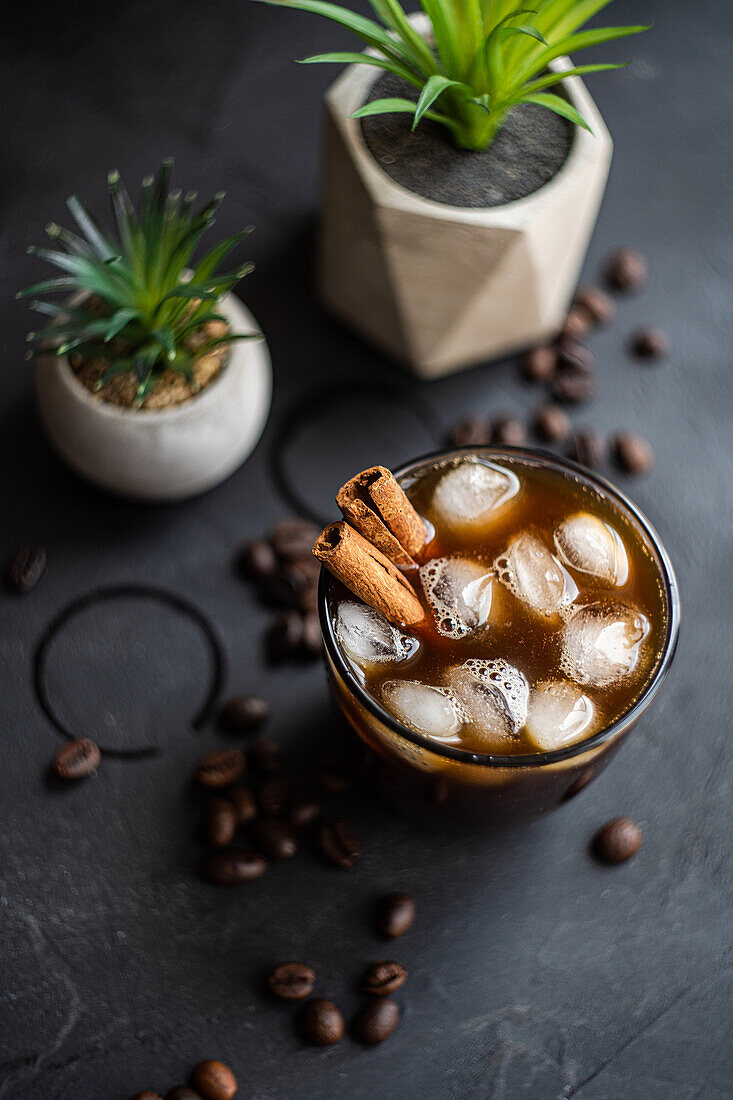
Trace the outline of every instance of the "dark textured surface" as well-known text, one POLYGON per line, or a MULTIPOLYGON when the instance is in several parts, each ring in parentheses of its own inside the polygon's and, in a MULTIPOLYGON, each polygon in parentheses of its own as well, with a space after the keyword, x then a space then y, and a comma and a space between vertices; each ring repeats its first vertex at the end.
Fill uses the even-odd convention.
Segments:
MULTIPOLYGON (((378 390, 399 380, 396 369, 322 314, 312 300, 312 228, 317 204, 319 97, 335 70, 292 65, 291 57, 352 46, 346 33, 308 16, 241 3, 164 2, 92 6, 23 8, 2 41, 5 105, 2 242, 3 387, 0 432, 4 553, 23 540, 46 545, 49 568, 28 597, 1 596, 2 642, 0 1085, 1 1100, 122 1100, 145 1086, 164 1092, 203 1057, 231 1063, 246 1098, 474 1098, 500 1100, 728 1100, 731 1080, 731 610, 733 442, 730 303, 733 274, 729 64, 733 25, 729 4, 616 3, 616 21, 655 20, 655 30, 623 47, 634 66, 591 83, 616 142, 614 168, 585 273, 593 278, 610 247, 633 242, 650 257, 651 281, 642 295, 620 302, 618 323, 594 338, 602 383, 598 403, 573 417, 609 430, 624 426, 647 433, 657 453, 656 470, 638 483, 620 478, 661 531, 678 569, 685 615, 677 662, 660 696, 607 772, 574 802, 536 826, 482 836, 433 836, 366 801, 338 796, 365 845, 361 865, 344 873, 305 853, 236 891, 219 891, 196 878, 187 776, 199 754, 230 742, 211 729, 191 730, 209 657, 198 632, 182 617, 135 602, 96 609, 59 642, 51 666, 57 703, 81 734, 124 744, 157 743, 160 755, 140 762, 106 759, 97 777, 61 790, 45 774, 60 740, 35 703, 31 652, 54 614, 77 595, 112 583, 153 583, 187 596, 214 621, 229 660, 228 688, 262 693, 272 705, 271 734, 303 751, 342 731, 331 718, 324 676, 319 668, 265 669, 258 639, 269 618, 230 567, 236 545, 288 512, 271 474, 270 451, 290 410, 317 388, 365 381, 378 390), (35 424, 28 367, 22 361, 28 310, 11 293, 41 275, 25 251, 73 188, 100 196, 109 166, 137 179, 167 153, 176 155, 178 183, 206 192, 228 188, 218 227, 259 226, 240 254, 259 263, 241 291, 269 337, 276 377, 275 404, 263 442, 249 462, 222 487, 189 504, 155 508, 113 502, 77 481, 54 459, 35 424), (307 1048, 294 1030, 292 1009, 261 997, 261 977, 281 959, 300 958, 318 971, 317 991, 353 1015, 360 1001, 354 986, 368 962, 385 954, 369 923, 375 897, 404 889, 418 900, 416 925, 388 954, 408 967, 400 1028, 384 1046, 367 1051, 348 1038, 330 1051, 307 1048), (604 820, 625 812, 641 822, 646 843, 631 863, 612 869, 593 863, 587 844, 604 820), (667 363, 649 368, 626 358, 624 340, 644 322, 665 327, 674 345, 667 363)), ((367 461, 392 462, 433 444, 423 420, 412 420, 408 442, 383 435, 374 409, 332 445, 296 459, 315 509, 324 510, 340 479, 367 461)), ((403 394, 419 396, 444 426, 460 414, 531 410, 543 401, 507 361, 429 385, 403 380, 403 394)))
MULTIPOLYGON (((491 207, 526 197, 551 179, 563 165, 569 153, 574 132, 570 123, 548 110, 530 103, 511 109, 491 148, 482 152, 462 151, 458 157, 448 129, 425 118, 413 132, 411 115, 399 113, 363 118, 361 125, 365 140, 382 169, 399 184, 433 201, 471 208, 491 207)), ((391 74, 382 74, 372 86, 367 100, 394 97, 417 99, 418 91, 391 74)))

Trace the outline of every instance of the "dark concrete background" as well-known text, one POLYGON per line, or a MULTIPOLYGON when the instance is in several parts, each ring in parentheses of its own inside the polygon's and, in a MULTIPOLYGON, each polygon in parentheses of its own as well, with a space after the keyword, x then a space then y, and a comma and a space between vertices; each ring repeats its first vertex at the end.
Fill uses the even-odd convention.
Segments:
POLYGON ((285 468, 298 469, 311 507, 328 515, 333 488, 363 463, 399 461, 435 445, 451 418, 474 409, 530 411, 541 399, 506 361, 425 386, 412 381, 317 310, 312 293, 312 238, 317 199, 320 96, 335 71, 294 66, 290 59, 328 48, 351 48, 347 34, 314 18, 243 1, 23 7, 1 42, 4 99, 0 295, 4 338, 0 446, 3 554, 27 539, 48 547, 48 575, 27 599, 2 596, 2 951, 0 957, 0 1097, 15 1100, 121 1100, 147 1085, 164 1092, 203 1057, 221 1057, 235 1068, 244 1097, 476 1097, 500 1100, 727 1099, 733 1074, 731 1019, 730 565, 733 559, 731 310, 733 218, 730 64, 733 18, 724 0, 693 4, 622 0, 611 9, 614 21, 655 20, 653 33, 602 53, 636 59, 631 69, 590 81, 617 144, 611 180, 585 271, 592 279, 609 248, 630 241, 648 253, 653 273, 647 291, 621 304, 618 324, 594 338, 603 389, 597 405, 577 417, 607 429, 629 426, 649 435, 658 457, 654 473, 628 488, 661 532, 678 570, 686 615, 676 665, 658 700, 606 774, 579 799, 537 826, 486 835, 433 835, 363 799, 345 799, 366 851, 359 869, 343 875, 306 854, 241 890, 218 891, 197 879, 187 776, 199 753, 224 742, 214 730, 191 731, 207 657, 198 634, 179 615, 136 601, 93 608, 56 642, 49 670, 56 705, 77 732, 122 745, 158 743, 162 753, 144 761, 106 759, 96 778, 59 791, 44 772, 60 741, 35 702, 31 652, 53 615, 70 600, 101 585, 142 582, 185 594, 214 621, 229 660, 228 688, 259 691, 272 703, 272 734, 307 751, 334 728, 321 668, 269 670, 261 659, 260 634, 269 618, 231 570, 235 548, 290 510, 274 483, 270 453, 291 408, 316 389, 366 381, 374 392, 361 416, 352 393, 289 431, 285 468), (240 290, 270 339, 277 383, 271 421, 256 454, 226 484, 194 502, 158 508, 119 503, 81 484, 52 456, 36 424, 23 339, 30 317, 11 294, 43 274, 25 252, 73 189, 101 201, 107 169, 119 165, 131 183, 172 153, 181 186, 229 191, 217 228, 258 225, 242 252, 259 266, 240 290), (317 968, 320 992, 355 1010, 354 980, 365 962, 385 955, 367 920, 373 898, 394 888, 413 892, 420 910, 415 930, 387 951, 410 967, 401 1028, 385 1046, 368 1052, 349 1040, 326 1052, 304 1047, 293 1029, 292 1012, 260 998, 261 971, 282 958, 303 958, 317 968), (592 862, 588 839, 604 819, 626 811, 641 820, 647 841, 635 861, 613 871, 592 862), (649 321, 667 328, 675 350, 660 368, 641 368, 624 355, 624 339, 635 324, 649 321), (395 439, 399 403, 419 400, 421 411, 395 439))

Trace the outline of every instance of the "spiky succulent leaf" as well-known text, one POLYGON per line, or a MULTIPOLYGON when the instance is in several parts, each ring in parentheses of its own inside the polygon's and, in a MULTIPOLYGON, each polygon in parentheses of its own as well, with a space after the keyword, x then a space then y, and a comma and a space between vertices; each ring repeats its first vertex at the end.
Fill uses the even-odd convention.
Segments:
POLYGON ((73 232, 52 222, 46 229, 55 247, 28 250, 63 271, 61 276, 46 280, 19 292, 19 297, 32 297, 31 309, 54 319, 50 326, 28 335, 36 350, 59 355, 74 351, 87 358, 101 356, 110 362, 100 381, 101 386, 122 372, 135 372, 138 405, 154 390, 166 368, 178 371, 190 380, 196 357, 241 337, 226 331, 217 334, 214 340, 196 338, 210 322, 226 320, 215 306, 253 267, 248 263, 226 272, 220 266, 251 231, 250 227, 219 242, 196 261, 194 256, 204 234, 212 227, 223 192, 196 211, 197 194, 170 190, 172 161, 165 160, 156 175, 144 178, 138 205, 133 203, 118 171, 109 173, 108 183, 114 221, 113 233, 102 227, 78 197, 72 196, 66 204, 80 232, 73 232), (76 299, 72 304, 44 300, 43 296, 59 292, 76 299))

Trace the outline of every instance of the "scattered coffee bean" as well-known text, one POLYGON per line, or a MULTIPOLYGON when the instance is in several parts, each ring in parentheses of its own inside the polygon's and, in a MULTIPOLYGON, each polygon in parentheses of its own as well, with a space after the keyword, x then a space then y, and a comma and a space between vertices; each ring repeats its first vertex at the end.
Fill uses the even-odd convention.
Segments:
POLYGON ((336 819, 325 823, 320 828, 318 834, 318 841, 320 849, 325 858, 341 869, 349 869, 355 867, 361 856, 361 847, 351 827, 344 820, 336 819))
POLYGON ((591 371, 566 368, 558 371, 552 380, 551 385, 552 394, 555 399, 563 403, 579 403, 591 400, 596 394, 596 383, 595 376, 591 371))
POLYGON ((591 286, 583 286, 578 289, 575 298, 575 304, 586 310, 591 316, 596 325, 604 326, 609 324, 616 318, 616 306, 612 298, 602 288, 591 286))
POLYGON ((241 572, 247 576, 258 581, 271 576, 277 571, 278 565, 277 557, 272 547, 267 541, 257 540, 244 547, 238 558, 238 566, 241 572))
POLYGON ((354 1023, 354 1032, 361 1041, 368 1045, 376 1045, 388 1039, 396 1030, 400 1017, 400 1010, 397 1003, 385 997, 375 997, 366 1002, 355 1018, 354 1023))
POLYGON ((362 983, 362 988, 365 993, 376 996, 383 996, 391 994, 400 988, 405 982, 408 975, 405 967, 395 961, 379 961, 372 964, 365 973, 362 983))
POLYGON ((197 1065, 192 1074, 192 1084, 205 1100, 233 1100, 237 1092, 237 1081, 229 1067, 217 1060, 206 1060, 197 1065))
POLYGON ((302 645, 305 657, 317 657, 322 652, 322 637, 319 617, 317 613, 312 612, 305 615, 303 621, 303 628, 302 645))
POLYGON ((602 465, 606 461, 608 451, 607 442, 603 435, 595 429, 588 427, 584 427, 576 430, 571 444, 570 457, 585 466, 593 469, 602 465))
POLYGON ((281 611, 276 617, 266 636, 266 642, 268 655, 272 663, 279 663, 300 654, 303 638, 303 621, 301 615, 295 611, 281 611))
POLYGON ((246 764, 246 758, 243 752, 234 748, 228 749, 215 750, 205 755, 196 765, 195 776, 199 783, 208 788, 217 789, 225 787, 237 781, 244 772, 246 764))
POLYGON ((568 340, 558 346, 558 366, 562 369, 587 373, 591 373, 595 365, 595 356, 587 345, 579 341, 572 341, 568 340))
POLYGON ((520 446, 527 441, 527 431, 524 422, 517 417, 509 415, 503 415, 494 419, 492 426, 492 443, 520 446))
POLYGON ((92 740, 85 738, 75 738, 66 742, 56 753, 53 762, 53 769, 60 778, 66 780, 77 780, 88 776, 97 769, 101 760, 101 755, 98 747, 92 740))
POLYGON ((251 821, 257 814, 257 806, 254 797, 249 789, 242 787, 229 788, 226 792, 226 796, 234 806, 237 817, 237 823, 240 825, 245 825, 251 821))
POLYGON ((282 770, 282 749, 278 743, 269 738, 261 737, 251 743, 248 750, 249 764, 259 772, 267 774, 274 774, 282 770))
POLYGON ((581 772, 563 795, 561 801, 566 802, 573 798, 583 790, 588 785, 595 775, 595 769, 593 765, 590 765, 581 772))
POLYGON ((333 1002, 320 998, 314 998, 305 1005, 300 1015, 300 1023, 305 1036, 313 1043, 320 1046, 331 1045, 340 1041, 344 1033, 344 1020, 340 1011, 333 1002))
POLYGON ((24 594, 30 592, 38 583, 44 571, 46 563, 46 553, 42 547, 29 545, 22 545, 15 553, 7 565, 6 578, 8 587, 17 593, 24 594))
POLYGON ((296 796, 292 801, 288 815, 288 819, 295 828, 301 828, 306 826, 317 820, 321 812, 321 805, 316 799, 305 796, 296 796))
POLYGON ((234 804, 226 797, 215 797, 209 803, 205 810, 203 826, 203 836, 205 841, 213 847, 224 847, 230 843, 234 837, 238 823, 238 814, 234 804))
POLYGON ((280 861, 291 858, 297 853, 297 840, 294 826, 288 821, 279 817, 265 815, 257 818, 252 825, 252 837, 257 848, 266 857, 273 860, 280 861))
POLYGON ((166 1100, 203 1100, 201 1094, 186 1086, 177 1086, 166 1093, 166 1100))
POLYGON ((412 926, 416 913, 415 902, 408 894, 397 892, 388 896, 380 903, 377 913, 376 925, 378 933, 385 938, 391 940, 401 937, 412 926))
POLYGON ((592 330, 595 324, 594 318, 586 308, 576 302, 569 311, 559 337, 561 341, 573 341, 585 338, 592 330))
POLYGON ((320 760, 317 775, 320 786, 325 790, 331 793, 342 793, 351 786, 351 775, 345 766, 337 760, 331 757, 325 757, 320 760))
POLYGON ((648 327, 637 331, 631 339, 631 349, 635 355, 647 359, 658 360, 666 357, 669 352, 669 341, 667 336, 660 328, 648 327))
POLYGON ((295 962, 284 962, 275 967, 268 976, 268 984, 273 994, 281 1000, 292 1001, 302 1000, 313 992, 315 981, 315 973, 309 966, 295 962))
POLYGON ((615 251, 611 256, 608 264, 607 275, 609 282, 615 289, 625 292, 639 291, 646 283, 648 276, 648 264, 642 253, 633 248, 623 247, 615 251))
POLYGON ((163 1100, 163 1098, 156 1092, 146 1089, 134 1095, 130 1100, 163 1100))
POLYGON ((462 446, 485 446, 491 444, 491 426, 485 418, 471 417, 460 421, 452 427, 449 438, 449 445, 457 447, 462 446))
POLYGON ((555 372, 557 364, 557 353, 554 347, 548 346, 539 346, 529 351, 523 359, 522 368, 524 376, 529 380, 535 382, 542 382, 550 380, 555 372))
POLYGON ((272 533, 270 541, 275 552, 283 561, 295 561, 299 559, 309 559, 312 553, 313 544, 319 532, 318 528, 310 521, 298 518, 285 519, 275 527, 272 533))
POLYGON ((276 774, 263 783, 258 792, 258 803, 261 810, 267 814, 276 815, 284 814, 288 807, 292 793, 290 781, 283 774, 276 774))
POLYGON ((214 853, 207 857, 204 863, 203 873, 205 878, 212 884, 226 886, 235 885, 253 880, 261 876, 266 871, 266 861, 258 854, 244 850, 231 849, 227 851, 214 853))
POLYGON ((253 732, 265 722, 268 716, 268 704, 262 699, 252 695, 238 695, 227 700, 222 709, 219 718, 219 724, 226 732, 239 736, 244 736, 253 732))
POLYGON ((599 857, 606 862, 615 863, 623 862, 635 854, 642 844, 642 833, 638 825, 631 818, 622 816, 612 820, 602 827, 594 839, 594 850, 599 857))
POLYGON ((621 431, 615 437, 613 443, 614 456, 619 466, 626 472, 630 474, 642 474, 648 472, 654 466, 654 454, 650 444, 644 437, 636 433, 628 431, 621 431))
POLYGON ((572 424, 569 416, 561 407, 548 403, 540 408, 535 417, 534 426, 536 434, 542 439, 548 442, 557 443, 561 442, 568 438, 572 429, 572 424))

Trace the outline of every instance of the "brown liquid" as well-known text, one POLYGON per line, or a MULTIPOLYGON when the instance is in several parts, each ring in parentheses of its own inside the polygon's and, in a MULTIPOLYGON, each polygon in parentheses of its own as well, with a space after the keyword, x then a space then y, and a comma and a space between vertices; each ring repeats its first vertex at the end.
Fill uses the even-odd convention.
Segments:
MULTIPOLYGON (((553 535, 562 521, 580 512, 589 513, 613 528, 623 542, 628 560, 628 576, 624 584, 609 584, 562 561, 572 593, 573 581, 579 592, 561 614, 545 614, 530 607, 494 576, 488 625, 474 629, 460 640, 440 635, 431 610, 429 627, 417 634, 421 643, 416 654, 408 661, 366 665, 360 674, 373 697, 389 711, 381 689, 387 681, 404 680, 439 686, 449 684, 452 670, 471 658, 490 659, 502 658, 522 673, 531 691, 540 683, 550 681, 575 682, 562 660, 564 623, 580 606, 617 604, 630 605, 648 619, 649 631, 640 644, 634 670, 602 687, 579 681, 579 690, 591 703, 594 716, 586 731, 573 740, 580 741, 612 723, 631 706, 649 681, 659 663, 666 630, 666 603, 658 564, 652 548, 632 517, 590 484, 528 460, 504 457, 488 460, 516 474, 521 485, 517 495, 496 510, 478 535, 467 529, 458 530, 441 522, 432 504, 435 485, 456 460, 419 473, 403 485, 419 513, 431 523, 436 532, 424 551, 420 564, 448 556, 476 560, 492 570, 514 536, 526 531, 537 537, 559 562, 553 535)), ((523 726, 502 737, 479 734, 469 720, 449 742, 470 751, 500 754, 536 753, 544 748, 523 726)), ((409 577, 428 608, 417 573, 409 577)), ((336 600, 347 594, 337 585, 336 600)))

